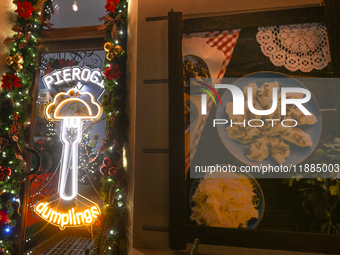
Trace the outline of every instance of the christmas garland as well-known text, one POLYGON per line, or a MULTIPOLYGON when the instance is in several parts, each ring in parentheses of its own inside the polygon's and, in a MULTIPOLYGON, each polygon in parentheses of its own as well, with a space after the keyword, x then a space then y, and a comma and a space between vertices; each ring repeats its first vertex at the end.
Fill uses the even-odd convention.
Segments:
POLYGON ((13 237, 13 228, 15 225, 15 220, 13 219, 14 205, 18 201, 20 188, 18 184, 26 165, 23 159, 22 150, 25 143, 24 135, 28 113, 27 111, 30 100, 30 90, 32 86, 35 72, 38 66, 36 59, 38 52, 36 48, 39 33, 45 25, 45 18, 50 16, 50 0, 19 0, 13 2, 18 6, 16 10, 18 17, 12 29, 16 34, 12 37, 7 37, 3 43, 10 46, 10 52, 5 61, 8 66, 8 72, 2 76, 1 83, 2 89, 0 99, 0 173, 0 253, 11 254, 11 248, 13 237))
MULTIPOLYGON (((5 60, 10 70, 2 76, 1 85, 3 89, 0 96, 0 151, 1 155, 0 170, 0 253, 11 254, 11 248, 13 237, 13 229, 15 222, 12 217, 14 210, 13 204, 18 200, 20 188, 18 184, 25 168, 25 164, 22 154, 22 149, 25 143, 24 134, 28 114, 27 107, 30 102, 30 92, 33 82, 33 76, 38 66, 36 59, 38 52, 36 48, 39 33, 45 26, 50 27, 45 23, 46 17, 50 17, 51 7, 51 0, 19 0, 14 2, 17 6, 18 18, 12 30, 17 33, 13 37, 9 37, 3 42, 11 47, 9 56, 5 60)), ((106 22, 97 30, 105 30, 107 43, 103 46, 107 52, 104 71, 106 95, 104 95, 102 105, 107 116, 106 123, 106 138, 101 151, 105 151, 105 158, 101 169, 102 177, 102 186, 101 193, 104 203, 103 213, 97 223, 99 230, 96 236, 96 254, 126 254, 124 242, 126 238, 124 224, 125 201, 127 190, 123 160, 123 147, 127 139, 127 132, 128 120, 126 114, 126 73, 127 11, 127 0, 107 0, 106 9, 108 14, 99 20, 106 22)))
POLYGON ((107 52, 103 70, 105 78, 105 88, 107 92, 103 97, 102 105, 105 113, 107 114, 106 123, 106 138, 104 142, 104 146, 106 150, 101 172, 103 175, 101 180, 102 184, 101 193, 104 204, 103 213, 97 223, 99 230, 96 236, 95 245, 95 254, 99 255, 110 254, 126 254, 126 246, 125 242, 126 238, 124 223, 125 203, 127 188, 125 174, 125 168, 123 162, 123 148, 124 144, 127 140, 127 133, 128 119, 126 113, 126 64, 127 56, 126 52, 127 40, 127 0, 108 0, 105 7, 108 14, 99 20, 104 20, 104 24, 98 27, 98 30, 106 30, 106 35, 104 48, 107 52))

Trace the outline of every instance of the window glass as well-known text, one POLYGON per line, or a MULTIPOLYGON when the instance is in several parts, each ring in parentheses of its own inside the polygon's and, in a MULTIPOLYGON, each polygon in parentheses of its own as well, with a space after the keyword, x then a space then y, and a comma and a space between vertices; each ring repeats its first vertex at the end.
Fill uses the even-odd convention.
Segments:
MULTIPOLYGON (((100 168, 103 161, 102 141, 105 137, 105 120, 106 114, 102 112, 101 102, 105 92, 101 68, 104 62, 106 51, 86 51, 82 52, 49 53, 41 55, 39 88, 36 105, 37 111, 35 121, 34 146, 41 158, 41 170, 31 177, 30 196, 28 203, 26 236, 27 242, 24 248, 27 250, 37 245, 41 240, 45 240, 58 232, 50 230, 57 228, 64 228, 56 223, 51 222, 51 216, 47 216, 49 211, 62 214, 71 210, 71 213, 84 213, 87 215, 72 224, 85 225, 90 223, 95 218, 96 214, 102 207, 102 201, 99 195, 100 191, 100 181, 101 177, 100 168), (49 210, 40 212, 45 212, 46 219, 37 214, 39 203, 43 203, 41 209, 47 201, 49 210), (91 216, 89 212, 94 210, 95 214, 91 216), (77 144, 73 149, 73 143, 77 144), (52 117, 48 117, 49 113, 52 117)), ((37 162, 36 157, 33 157, 32 168, 36 168, 37 162)))
POLYGON ((52 4, 53 8, 53 12, 51 16, 50 23, 54 24, 54 28, 76 27, 85 26, 91 26, 100 24, 99 19, 100 18, 106 15, 105 5, 107 4, 105 0, 58 0, 54 0, 52 4))

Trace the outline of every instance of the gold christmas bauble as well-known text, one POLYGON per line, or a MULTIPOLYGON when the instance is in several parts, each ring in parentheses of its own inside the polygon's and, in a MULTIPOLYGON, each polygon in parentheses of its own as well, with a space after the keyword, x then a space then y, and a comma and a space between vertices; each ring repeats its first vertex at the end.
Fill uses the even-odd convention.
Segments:
POLYGON ((21 55, 17 54, 15 55, 14 55, 13 59, 15 63, 19 63, 18 64, 22 62, 23 61, 23 57, 21 55))
POLYGON ((119 45, 116 45, 114 48, 114 53, 118 55, 122 53, 123 52, 123 48, 119 45))
POLYGON ((13 69, 16 71, 18 71, 24 68, 23 67, 20 63, 14 63, 13 65, 13 69))
POLYGON ((114 53, 113 52, 109 52, 106 54, 106 58, 110 61, 114 58, 114 53))
POLYGON ((9 66, 13 64, 13 58, 10 56, 9 56, 5 58, 5 63, 9 66))
POLYGON ((113 47, 113 44, 110 42, 106 42, 104 45, 104 50, 108 52, 112 51, 113 47))

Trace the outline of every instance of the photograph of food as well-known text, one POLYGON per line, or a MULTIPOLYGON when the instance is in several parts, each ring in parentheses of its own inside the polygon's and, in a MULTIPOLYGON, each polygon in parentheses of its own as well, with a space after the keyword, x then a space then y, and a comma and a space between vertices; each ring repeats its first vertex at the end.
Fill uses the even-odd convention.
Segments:
MULTIPOLYGON (((321 135, 321 116, 319 107, 313 96, 304 106, 312 115, 305 115, 298 107, 293 104, 287 104, 286 111, 286 115, 282 115, 281 110, 281 87, 297 87, 304 88, 303 84, 296 80, 283 74, 267 72, 262 73, 254 73, 238 80, 234 83, 243 90, 244 96, 244 115, 233 115, 233 99, 229 90, 226 90, 222 96, 223 105, 217 108, 216 118, 229 120, 227 125, 216 125, 220 137, 226 148, 237 158, 244 163, 251 165, 266 163, 277 165, 299 164, 311 154, 315 148, 321 135), (248 88, 252 87, 252 104, 256 110, 269 110, 272 106, 273 88, 277 88, 277 96, 278 98, 277 107, 274 112, 268 115, 259 116, 251 112, 248 107, 248 88), (231 121, 239 123, 239 124, 230 125, 231 121), (251 120, 251 125, 247 125, 249 120, 251 120), (272 119, 276 121, 267 121, 272 119)), ((304 93, 295 93, 289 92, 285 95, 287 99, 300 99, 304 97, 304 93)))
POLYGON ((215 227, 238 228, 255 228, 261 219, 264 211, 264 198, 260 187, 256 181, 250 175, 249 178, 245 176, 240 177, 233 173, 230 174, 235 178, 208 178, 195 179, 192 187, 191 206, 192 204, 190 219, 200 225, 215 227))
MULTIPOLYGON (((300 129, 293 127, 284 127, 276 122, 273 127, 271 122, 266 122, 266 124, 261 127, 257 128, 256 127, 230 126, 226 128, 227 133, 230 138, 244 144, 248 144, 245 154, 250 160, 259 162, 264 160, 271 154, 275 161, 281 165, 290 154, 289 147, 289 143, 295 144, 301 147, 311 147, 313 143, 309 135, 300 129), (240 135, 235 135, 236 133, 240 135)), ((248 92, 247 87, 253 87, 253 100, 259 100, 257 101, 253 101, 254 106, 257 110, 261 110, 270 108, 272 104, 272 88, 280 89, 278 82, 265 82, 258 90, 256 83, 251 83, 242 90, 248 92), (262 109, 256 108, 259 104, 262 109)), ((314 114, 308 116, 303 114, 299 109, 294 106, 289 109, 286 116, 283 117, 286 119, 295 119, 299 125, 314 125, 317 121, 314 114)), ((246 106, 245 120, 247 121, 251 119, 262 119, 263 117, 252 114, 246 106)), ((230 108, 233 104, 229 102, 226 106, 226 112, 229 118, 235 120, 230 108)), ((281 121, 280 111, 276 110, 271 117, 281 121)), ((280 109, 280 99, 279 101, 277 109, 280 109)), ((247 100, 244 104, 247 105, 247 100)))
POLYGON ((198 110, 195 104, 188 100, 184 102, 184 118, 185 128, 185 132, 188 132, 192 130, 195 126, 197 122, 199 113, 198 114, 198 110))
POLYGON ((197 56, 191 55, 186 55, 185 57, 184 55, 183 68, 184 92, 191 95, 196 95, 204 93, 205 92, 201 90, 198 88, 205 87, 197 82, 197 81, 201 80, 203 83, 207 83, 206 79, 210 78, 209 68, 203 59, 197 56), (191 77, 197 80, 190 82, 191 77))

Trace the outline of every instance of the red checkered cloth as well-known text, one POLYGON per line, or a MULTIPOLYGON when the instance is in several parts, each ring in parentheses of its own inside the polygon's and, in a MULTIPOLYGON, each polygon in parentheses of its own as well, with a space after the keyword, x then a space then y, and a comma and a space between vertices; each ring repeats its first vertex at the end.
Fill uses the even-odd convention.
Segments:
MULTIPOLYGON (((213 48, 215 47, 224 53, 225 57, 224 61, 223 61, 219 72, 217 78, 222 79, 230 60, 235 46, 241 29, 236 29, 234 30, 228 30, 208 32, 205 34, 205 38, 207 38, 206 43, 213 48)), ((213 104, 212 98, 209 98, 207 104, 207 114, 202 116, 202 118, 196 133, 192 144, 190 150, 190 155, 186 157, 185 162, 185 170, 186 176, 188 170, 190 166, 190 163, 194 156, 202 133, 206 122, 213 104)), ((215 78, 214 76, 210 78, 215 78)))
POLYGON ((219 50, 223 52, 225 56, 225 58, 223 62, 219 73, 217 77, 218 78, 222 78, 229 63, 234 48, 240 32, 240 29, 236 29, 234 30, 227 30, 210 32, 206 33, 205 38, 209 38, 205 42, 210 46, 214 48, 215 47, 219 50))

